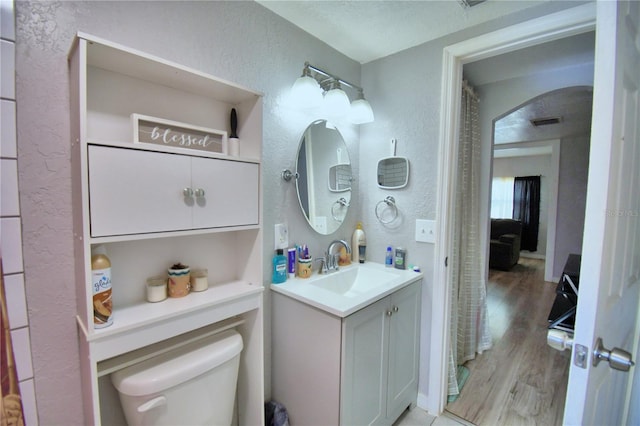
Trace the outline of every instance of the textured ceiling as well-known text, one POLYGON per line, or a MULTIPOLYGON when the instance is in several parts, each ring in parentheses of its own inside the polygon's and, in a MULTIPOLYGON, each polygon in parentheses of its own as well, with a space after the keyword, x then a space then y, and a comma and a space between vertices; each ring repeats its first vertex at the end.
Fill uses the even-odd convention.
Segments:
POLYGON ((494 138, 495 144, 546 140, 586 134, 590 133, 593 91, 591 87, 571 87, 550 92, 534 99, 520 108, 495 122, 494 138), (529 120, 548 117, 560 117, 560 123, 537 127, 532 124, 529 120))
POLYGON ((528 0, 508 1, 489 0, 474 7, 463 7, 458 0, 416 0, 410 1, 388 0, 335 1, 319 0, 255 0, 260 4, 349 57, 361 63, 366 63, 463 29, 514 13, 550 0, 528 0))
MULTIPOLYGON (((489 0, 471 8, 462 6, 458 0, 359 0, 343 1, 321 0, 255 0, 260 4, 349 57, 363 64, 472 26, 511 14, 552 0, 489 0)), ((582 87, 546 94, 497 121, 495 129, 495 143, 503 143, 550 139, 588 132, 590 127, 592 89, 582 87), (561 115, 562 119, 560 124, 536 128, 530 124, 529 119, 561 115)), ((556 41, 465 65, 465 77, 477 86, 514 78, 528 76, 583 64, 593 64, 594 36, 592 32, 556 41)))

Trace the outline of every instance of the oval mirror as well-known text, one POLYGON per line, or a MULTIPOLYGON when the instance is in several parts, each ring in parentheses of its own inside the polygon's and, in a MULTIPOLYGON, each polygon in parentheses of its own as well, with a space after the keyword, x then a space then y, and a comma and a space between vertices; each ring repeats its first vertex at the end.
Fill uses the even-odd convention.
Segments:
POLYGON ((337 128, 325 120, 317 120, 310 124, 302 135, 298 149, 296 161, 296 171, 298 175, 296 182, 296 186, 299 202, 302 212, 310 226, 317 232, 324 235, 332 234, 339 228, 346 216, 351 199, 351 190, 352 174, 350 160, 345 141, 337 128))

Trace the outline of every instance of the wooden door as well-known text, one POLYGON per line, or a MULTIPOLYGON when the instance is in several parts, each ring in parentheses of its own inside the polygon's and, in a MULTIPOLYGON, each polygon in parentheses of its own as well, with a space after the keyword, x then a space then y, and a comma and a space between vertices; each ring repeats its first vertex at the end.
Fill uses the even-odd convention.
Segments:
POLYGON ((640 85, 640 54, 639 50, 640 2, 597 2, 597 20, 592 133, 583 250, 572 362, 565 408, 564 424, 624 424, 628 422, 629 398, 634 367, 627 373, 611 369, 606 361, 594 366, 593 355, 596 339, 601 338, 608 349, 615 347, 631 351, 638 338, 638 314, 640 295, 640 192, 638 188, 640 180, 640 114, 638 89, 640 85), (585 368, 577 366, 575 361, 581 352, 585 354, 585 368))

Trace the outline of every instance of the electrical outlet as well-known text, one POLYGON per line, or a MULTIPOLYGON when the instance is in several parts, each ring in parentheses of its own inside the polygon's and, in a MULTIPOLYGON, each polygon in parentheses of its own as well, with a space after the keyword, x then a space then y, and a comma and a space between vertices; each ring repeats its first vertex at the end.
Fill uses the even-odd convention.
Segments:
POLYGON ((427 220, 417 219, 416 221, 415 240, 419 242, 435 243, 435 220, 427 220))
POLYGON ((275 249, 287 249, 289 244, 288 235, 288 228, 286 224, 275 224, 274 232, 275 236, 274 241, 275 249))

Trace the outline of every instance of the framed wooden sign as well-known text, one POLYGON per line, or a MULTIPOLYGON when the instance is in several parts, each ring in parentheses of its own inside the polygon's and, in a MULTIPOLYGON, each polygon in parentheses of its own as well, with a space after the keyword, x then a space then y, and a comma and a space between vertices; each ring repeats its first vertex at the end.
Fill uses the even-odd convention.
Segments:
POLYGON ((144 143, 165 146, 169 146, 211 152, 227 154, 226 150, 228 137, 227 132, 219 130, 190 125, 184 123, 133 113, 131 117, 133 125, 133 137, 134 143, 144 143))

